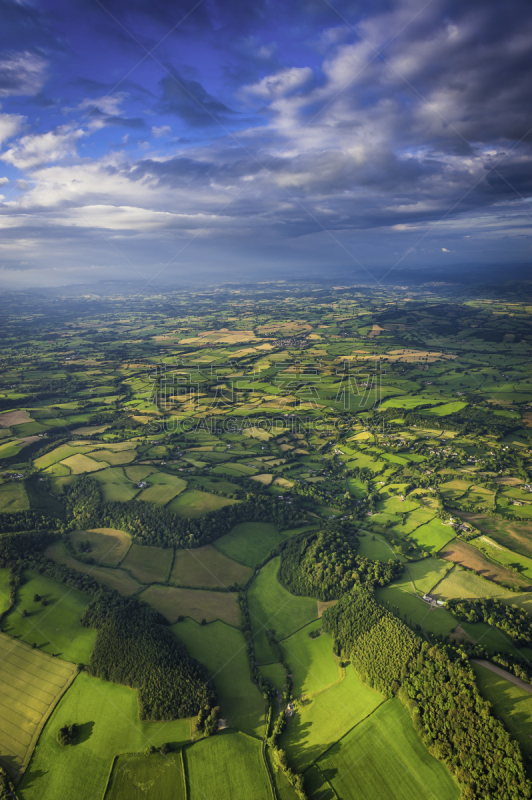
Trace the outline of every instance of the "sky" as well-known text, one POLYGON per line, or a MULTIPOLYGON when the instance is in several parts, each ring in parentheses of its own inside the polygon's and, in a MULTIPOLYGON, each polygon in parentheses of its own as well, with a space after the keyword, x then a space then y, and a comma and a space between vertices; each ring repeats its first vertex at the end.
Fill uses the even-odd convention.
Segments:
POLYGON ((154 284, 206 278, 264 280, 312 275, 327 277, 339 270, 370 285, 406 268, 437 272, 493 265, 526 265, 532 261, 531 211, 532 171, 532 8, 527 0, 283 0, 0 0, 0 280, 5 288, 82 283, 127 278, 154 284))

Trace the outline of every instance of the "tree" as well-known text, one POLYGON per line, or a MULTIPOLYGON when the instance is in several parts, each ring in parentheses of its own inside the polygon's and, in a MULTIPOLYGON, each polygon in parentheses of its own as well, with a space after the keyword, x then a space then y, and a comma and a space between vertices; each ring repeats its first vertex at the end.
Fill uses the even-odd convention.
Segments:
POLYGON ((68 746, 74 744, 77 738, 78 728, 76 723, 69 724, 71 725, 66 724, 59 729, 57 735, 57 740, 59 744, 63 747, 68 746))

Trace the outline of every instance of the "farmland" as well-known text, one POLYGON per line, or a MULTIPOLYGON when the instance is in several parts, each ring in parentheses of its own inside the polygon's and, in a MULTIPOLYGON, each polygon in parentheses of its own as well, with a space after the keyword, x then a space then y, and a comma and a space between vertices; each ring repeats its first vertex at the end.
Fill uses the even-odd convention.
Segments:
MULTIPOLYGON (((0 596, 2 617, 2 637, 24 656, 74 675, 72 664, 101 668, 101 680, 83 669, 62 696, 58 692, 32 723, 16 717, 26 733, 26 750, 1 761, 14 774, 24 771, 18 790, 19 800, 127 800, 156 794, 163 800, 202 800, 206 797, 271 800, 267 763, 279 800, 297 800, 284 771, 276 771, 272 731, 287 717, 275 743, 285 751, 289 768, 303 776, 308 798, 458 800, 459 786, 421 740, 399 698, 388 699, 359 679, 349 656, 326 631, 323 613, 362 580, 373 586, 378 602, 430 645, 460 646, 460 658, 531 657, 531 648, 516 648, 509 634, 486 622, 460 622, 439 600, 495 597, 532 613, 532 548, 530 535, 532 463, 529 309, 520 295, 496 301, 475 292, 465 298, 435 285, 415 293, 392 287, 332 287, 309 283, 170 292, 166 301, 152 294, 79 299, 75 312, 19 295, 27 314, 22 325, 18 308, 6 315, 0 395, 0 596), (112 674, 127 683, 142 669, 136 649, 158 662, 145 643, 157 639, 159 626, 144 603, 164 615, 170 652, 178 639, 212 678, 212 707, 219 707, 223 727, 210 737, 179 700, 172 721, 146 722, 139 719, 141 691, 103 679, 112 674), (127 670, 105 664, 106 648, 145 612, 127 645, 127 670), (280 570, 298 551, 316 555, 291 581, 280 570), (81 727, 76 745, 61 748, 56 739, 59 726, 72 721, 81 727), (125 614, 115 636, 107 638, 103 615, 116 608, 125 614), (90 628, 79 623, 93 596, 105 599, 90 628), (52 711, 37 743, 32 733, 52 711)), ((529 741, 529 702, 518 687, 475 665, 478 686, 532 761, 529 741)), ((32 697, 32 679, 21 673, 17 687, 32 697)))

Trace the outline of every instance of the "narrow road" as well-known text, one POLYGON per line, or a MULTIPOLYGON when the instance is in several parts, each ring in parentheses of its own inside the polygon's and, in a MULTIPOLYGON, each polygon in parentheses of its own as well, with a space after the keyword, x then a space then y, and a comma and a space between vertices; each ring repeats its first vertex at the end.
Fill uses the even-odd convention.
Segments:
POLYGON ((480 665, 488 669, 512 683, 527 692, 532 694, 532 686, 511 673, 496 665, 495 665, 488 661, 480 659, 471 659, 472 662, 480 665))

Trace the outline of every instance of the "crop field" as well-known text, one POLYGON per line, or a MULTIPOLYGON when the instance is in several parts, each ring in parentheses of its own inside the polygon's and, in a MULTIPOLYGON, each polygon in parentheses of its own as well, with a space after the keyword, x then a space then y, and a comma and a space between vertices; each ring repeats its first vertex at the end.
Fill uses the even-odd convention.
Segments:
POLYGON ((175 800, 187 800, 182 752, 164 754, 154 753, 149 755, 143 754, 125 754, 118 757, 114 764, 104 800, 145 800, 149 797, 155 796, 164 800, 168 798, 175 800))
POLYGON ((218 620, 202 627, 189 618, 172 626, 172 630, 185 644, 190 654, 206 666, 213 677, 217 693, 222 716, 230 727, 261 738, 264 734, 265 718, 265 702, 259 689, 251 680, 244 636, 240 631, 218 620))
POLYGON ((147 480, 150 485, 141 491, 137 498, 139 500, 165 505, 186 489, 187 485, 186 481, 176 476, 164 473, 156 473, 149 476, 147 480))
POLYGON ((126 554, 131 544, 131 538, 129 534, 115 529, 107 528, 99 528, 86 531, 75 531, 70 536, 75 549, 81 542, 90 541, 91 549, 90 554, 99 565, 114 567, 120 563, 126 554))
POLYGON ((473 667, 480 692, 493 706, 494 713, 502 719, 507 729, 519 743, 524 753, 530 757, 532 753, 532 694, 519 686, 515 685, 509 680, 493 672, 484 666, 474 663, 473 667))
POLYGON ((141 546, 136 544, 132 544, 121 564, 121 568, 130 572, 136 580, 142 583, 161 583, 166 581, 171 568, 174 555, 173 548, 162 548, 150 546, 141 546))
POLYGON ((168 503, 168 509, 182 517, 189 518, 197 518, 211 511, 217 510, 227 505, 238 502, 237 500, 215 495, 195 489, 188 489, 180 494, 168 503))
POLYGON ((210 544, 203 547, 187 550, 176 550, 174 562, 170 576, 169 581, 180 586, 192 586, 208 588, 215 587, 228 587, 234 584, 244 584, 252 573, 251 569, 229 558, 210 544))
POLYGON ((298 770, 303 770, 317 759, 352 728, 374 711, 383 701, 382 695, 362 683, 357 676, 353 668, 349 666, 345 671, 345 677, 339 682, 334 684, 326 690, 314 696, 311 700, 298 702, 294 715, 290 718, 287 727, 280 740, 280 746, 285 749, 290 760, 298 770))
POLYGON ((20 800, 56 800, 60 798, 74 798, 78 800, 92 800, 103 797, 115 755, 144 751, 148 743, 157 747, 167 742, 178 746, 190 741, 191 727, 189 719, 160 722, 139 721, 137 696, 134 690, 92 677, 83 672, 79 674, 54 710, 41 735, 29 765, 18 788, 20 800), (56 742, 57 731, 61 726, 74 722, 80 727, 77 745, 63 748, 56 742))
POLYGON ((18 481, 11 481, 0 485, 0 507, 1 511, 10 513, 27 510, 30 506, 29 501, 23 483, 18 481))
POLYGON ((76 675, 76 668, 67 662, 53 658, 38 650, 33 649, 24 643, 0 633, 0 701, 2 708, 2 723, 0 727, 0 752, 3 763, 15 774, 20 774, 27 764, 44 723, 62 694, 76 675))
POLYGON ((409 713, 396 698, 385 702, 370 716, 359 724, 334 746, 317 764, 325 780, 329 781, 340 800, 402 800, 435 800, 458 800, 461 791, 445 766, 430 754, 413 727, 409 713))
POLYGON ((3 630, 11 636, 15 636, 30 645, 34 643, 45 652, 75 663, 88 663, 96 637, 96 630, 80 626, 79 620, 86 606, 90 601, 90 597, 53 580, 40 575, 28 572, 26 576, 27 580, 19 590, 17 604, 4 621, 3 630), (40 600, 34 600, 35 595, 39 596, 40 600), (27 611, 27 616, 23 617, 23 611, 27 611), (43 599, 47 605, 42 604, 43 599))
POLYGON ((331 638, 325 632, 316 638, 310 638, 309 633, 321 627, 321 620, 316 620, 282 641, 281 648, 286 661, 292 669, 293 697, 311 696, 324 690, 341 679, 343 673, 338 666, 338 660, 333 655, 331 638))
MULTIPOLYGON (((530 585, 530 581, 522 577, 489 559, 476 547, 459 539, 455 539, 449 546, 443 549, 440 553, 441 558, 446 559, 474 571, 483 577, 495 583, 508 584, 524 589, 530 585)), ((519 558, 518 554, 515 559, 519 558)))
POLYGON ((281 558, 277 557, 268 562, 260 571, 248 590, 248 605, 253 633, 256 657, 260 663, 269 663, 278 659, 271 657, 271 649, 266 640, 265 629, 274 629, 278 639, 283 639, 317 618, 317 600, 306 597, 297 597, 289 593, 278 581, 276 576, 281 558))
POLYGON ((263 560, 277 544, 284 540, 286 536, 280 533, 273 524, 260 522, 246 522, 236 526, 231 531, 214 542, 215 548, 231 559, 247 566, 252 567, 263 560))
POLYGON ((166 617, 171 624, 175 623, 179 616, 189 617, 197 622, 220 620, 234 626, 240 626, 240 612, 235 593, 220 591, 199 590, 155 585, 144 590, 139 597, 149 603, 166 617))
POLYGON ((221 798, 229 800, 271 800, 271 791, 261 751, 261 742, 238 732, 222 731, 218 735, 189 746, 184 751, 184 758, 187 782, 187 797, 191 800, 205 800, 205 798, 221 798))
POLYGON ((103 461, 112 466, 127 464, 134 460, 136 456, 136 451, 133 445, 131 449, 116 451, 108 449, 103 449, 92 451, 91 450, 90 457, 97 461, 103 461))
POLYGON ((77 452, 76 454, 68 457, 62 460, 60 463, 69 468, 72 474, 77 474, 94 472, 106 468, 107 466, 106 462, 99 462, 94 460, 88 456, 77 452))

